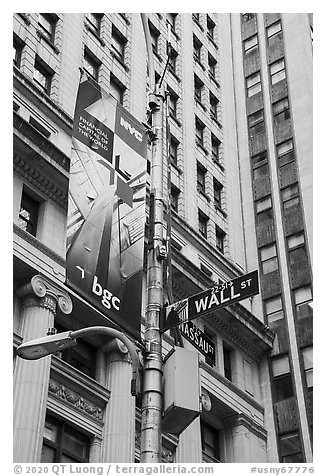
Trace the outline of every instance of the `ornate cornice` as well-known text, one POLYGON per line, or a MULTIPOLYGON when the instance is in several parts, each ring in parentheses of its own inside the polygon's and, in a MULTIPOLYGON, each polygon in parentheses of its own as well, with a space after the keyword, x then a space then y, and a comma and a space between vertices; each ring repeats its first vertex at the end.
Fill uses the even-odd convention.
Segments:
POLYGON ((38 303, 40 306, 50 308, 54 313, 56 309, 53 310, 52 306, 56 307, 57 305, 61 311, 65 314, 70 314, 72 311, 72 301, 69 295, 58 286, 45 277, 40 275, 36 275, 32 277, 29 283, 24 285, 15 292, 18 297, 24 297, 35 296, 39 298, 38 303))
POLYGON ((38 100, 56 115, 57 120, 60 120, 65 127, 67 131, 71 133, 72 129, 73 121, 72 117, 67 114, 60 106, 50 98, 48 94, 44 93, 41 89, 37 87, 29 77, 24 74, 16 67, 14 67, 14 86, 19 90, 23 89, 23 92, 25 95, 29 93, 33 95, 36 100, 38 100))
POLYGON ((22 238, 29 243, 34 247, 43 253, 61 266, 65 268, 65 259, 63 258, 45 245, 32 235, 21 228, 17 225, 13 223, 13 230, 15 234, 22 238))
POLYGON ((16 113, 14 111, 14 117, 13 124, 15 129, 32 142, 41 150, 52 159, 59 165, 69 172, 70 168, 70 158, 67 156, 59 149, 47 138, 39 132, 30 124, 24 119, 16 113))
POLYGON ((65 385, 51 378, 49 382, 49 392, 58 399, 66 402, 74 407, 81 412, 101 422, 103 421, 103 417, 104 409, 94 403, 79 393, 76 392, 65 385))
POLYGON ((62 189, 52 182, 40 172, 40 170, 33 167, 25 160, 21 157, 14 153, 13 164, 14 169, 22 178, 31 184, 45 195, 51 199, 61 207, 65 212, 67 209, 67 205, 68 201, 67 196, 67 191, 62 189))

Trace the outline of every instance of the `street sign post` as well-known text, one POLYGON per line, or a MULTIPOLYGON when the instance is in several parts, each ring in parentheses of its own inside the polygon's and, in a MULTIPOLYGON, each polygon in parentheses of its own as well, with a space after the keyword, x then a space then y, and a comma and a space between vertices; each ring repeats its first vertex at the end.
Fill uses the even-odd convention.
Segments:
POLYGON ((165 308, 165 314, 166 318, 164 327, 164 331, 182 323, 186 322, 214 311, 259 293, 258 273, 257 270, 224 283, 219 284, 210 289, 206 290, 170 305, 165 308))

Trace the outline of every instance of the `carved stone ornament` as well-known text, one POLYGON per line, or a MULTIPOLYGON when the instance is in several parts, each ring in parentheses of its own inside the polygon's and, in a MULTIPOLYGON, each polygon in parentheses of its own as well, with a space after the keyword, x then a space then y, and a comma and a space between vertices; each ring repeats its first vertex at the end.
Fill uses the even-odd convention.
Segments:
POLYGON ((201 391, 201 399, 202 405, 204 410, 209 411, 211 410, 212 405, 210 397, 208 393, 205 389, 202 388, 201 391))
POLYGON ((59 399, 67 402, 72 405, 77 409, 82 412, 87 414, 100 421, 103 421, 103 409, 89 400, 84 397, 80 394, 72 390, 66 386, 52 379, 51 379, 49 383, 49 392, 53 395, 59 399))
POLYGON ((30 282, 18 289, 16 293, 18 297, 26 297, 30 295, 34 295, 39 298, 41 298, 40 304, 46 307, 52 306, 50 305, 51 297, 55 302, 55 303, 64 314, 71 314, 73 306, 70 296, 57 285, 53 283, 47 278, 41 275, 36 275, 32 277, 30 282), (50 298, 50 300, 46 298, 50 298))

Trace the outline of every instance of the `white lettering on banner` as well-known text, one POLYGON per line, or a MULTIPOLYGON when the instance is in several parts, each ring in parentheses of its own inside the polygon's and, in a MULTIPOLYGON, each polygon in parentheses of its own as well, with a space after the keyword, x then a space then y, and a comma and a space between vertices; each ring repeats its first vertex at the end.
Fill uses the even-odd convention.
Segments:
POLYGON ((113 306, 118 312, 120 307, 120 299, 117 297, 112 295, 112 293, 106 289, 104 287, 104 290, 99 282, 98 284, 98 277, 94 276, 92 291, 95 295, 103 297, 102 302, 101 300, 102 305, 108 309, 112 309, 110 308, 113 306))
POLYGON ((121 116, 120 119, 120 125, 124 127, 130 134, 135 136, 135 137, 138 141, 142 142, 143 138, 143 135, 133 127, 121 116))

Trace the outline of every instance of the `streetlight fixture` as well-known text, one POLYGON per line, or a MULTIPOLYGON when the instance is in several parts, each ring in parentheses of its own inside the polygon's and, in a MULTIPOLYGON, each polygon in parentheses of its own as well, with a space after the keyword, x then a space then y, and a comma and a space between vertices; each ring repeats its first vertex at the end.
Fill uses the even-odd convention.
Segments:
POLYGON ((103 333, 118 339, 124 343, 130 354, 132 363, 131 393, 134 397, 137 393, 137 375, 139 367, 139 358, 134 344, 120 331, 108 327, 100 326, 93 326, 73 331, 68 331, 51 335, 23 343, 17 349, 17 355, 22 358, 28 360, 36 360, 77 345, 76 339, 87 335, 103 333))

